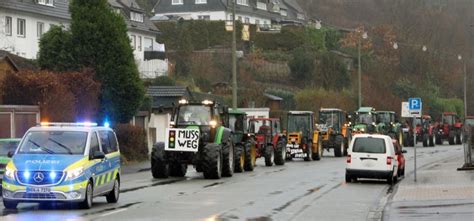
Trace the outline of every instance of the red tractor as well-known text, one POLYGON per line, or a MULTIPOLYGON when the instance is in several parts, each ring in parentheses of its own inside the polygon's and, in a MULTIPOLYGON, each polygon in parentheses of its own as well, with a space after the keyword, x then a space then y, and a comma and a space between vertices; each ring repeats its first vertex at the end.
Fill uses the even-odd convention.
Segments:
POLYGON ((431 116, 427 115, 423 115, 421 119, 419 118, 416 119, 416 126, 415 130, 417 134, 417 142, 421 142, 423 143, 423 147, 434 146, 434 133, 435 131, 431 116))
POLYGON ((265 166, 272 166, 274 162, 276 165, 284 165, 285 161, 286 147, 286 136, 281 131, 281 127, 280 120, 275 118, 255 118, 249 120, 249 133, 253 138, 255 142, 255 152, 256 158, 265 157, 265 166))
POLYGON ((442 114, 442 118, 440 123, 439 121, 436 126, 436 144, 442 144, 444 140, 448 140, 449 145, 460 144, 461 144, 461 132, 462 124, 459 118, 456 113, 452 112, 446 112, 442 114))

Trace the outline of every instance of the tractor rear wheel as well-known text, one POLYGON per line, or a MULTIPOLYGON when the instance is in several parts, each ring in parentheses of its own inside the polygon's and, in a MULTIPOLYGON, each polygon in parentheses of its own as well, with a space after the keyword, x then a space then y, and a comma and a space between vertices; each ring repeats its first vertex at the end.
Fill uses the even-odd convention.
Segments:
POLYGON ((152 151, 151 158, 151 168, 152 176, 155 178, 168 178, 169 174, 169 164, 166 162, 165 157, 164 143, 159 143, 157 144, 156 144, 152 151))
POLYGON ((339 138, 336 139, 336 144, 334 148, 334 151, 335 157, 342 157, 344 149, 345 144, 344 143, 344 139, 339 137, 339 138))
POLYGON ((222 174, 222 163, 223 165, 222 159, 223 161, 222 154, 222 146, 217 144, 212 143, 205 145, 202 155, 202 168, 204 173, 204 177, 207 179, 217 179, 221 178, 222 174))
POLYGON ((344 142, 345 146, 344 144, 343 156, 347 156, 348 154, 349 142, 347 138, 344 138, 344 142))
POLYGON ((313 141, 309 140, 306 146, 306 158, 305 156, 304 161, 312 161, 312 157, 313 153, 312 148, 312 142, 313 141))
POLYGON ((423 147, 428 147, 428 134, 424 133, 426 134, 423 134, 422 141, 423 139, 423 147))
POLYGON ((264 159, 265 157, 265 165, 267 166, 271 166, 273 165, 274 151, 273 145, 270 144, 265 147, 264 159))
POLYGON ((430 147, 434 147, 435 146, 434 143, 434 139, 433 135, 430 135, 429 138, 429 145, 430 147))
POLYGON ((318 149, 317 147, 318 151, 315 153, 313 151, 312 158, 313 160, 317 160, 318 161, 322 158, 323 152, 323 148, 321 139, 318 139, 318 149))
POLYGON ((456 135, 456 144, 458 145, 462 144, 461 140, 461 136, 458 132, 456 135))
POLYGON ((244 146, 240 144, 235 146, 235 159, 234 166, 235 164, 234 172, 239 173, 243 172, 244 168, 245 157, 245 153, 244 146))
POLYGON ((276 153, 275 151, 274 161, 275 165, 284 165, 285 163, 286 147, 285 145, 286 143, 284 139, 280 139, 277 144, 276 153))
POLYGON ((442 143, 443 143, 440 135, 436 134, 435 137, 435 141, 436 145, 442 145, 442 143))
POLYGON ((454 145, 455 143, 455 138, 454 134, 450 134, 448 139, 449 145, 454 145))
POLYGON ((244 151, 245 155, 244 164, 244 170, 247 171, 253 171, 255 166, 256 160, 256 150, 255 143, 252 141, 254 140, 251 140, 245 144, 244 151))
POLYGON ((224 144, 223 149, 223 161, 222 176, 225 177, 232 177, 234 172, 234 167, 235 159, 234 161, 235 151, 235 147, 232 140, 229 137, 229 140, 224 144))

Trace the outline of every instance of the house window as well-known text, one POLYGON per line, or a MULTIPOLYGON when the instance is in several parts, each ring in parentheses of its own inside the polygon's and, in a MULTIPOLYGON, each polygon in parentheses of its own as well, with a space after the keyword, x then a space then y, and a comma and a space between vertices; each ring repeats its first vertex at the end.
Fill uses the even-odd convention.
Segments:
POLYGON ((304 20, 305 18, 306 17, 302 14, 298 13, 297 15, 297 19, 304 20))
POLYGON ((200 15, 199 14, 198 19, 203 20, 210 20, 210 16, 208 15, 200 15))
POLYGON ((143 15, 142 13, 132 12, 131 13, 131 20, 134 21, 139 22, 143 22, 143 15))
POLYGON ((6 16, 5 19, 6 20, 5 25, 5 32, 7 36, 11 36, 12 34, 12 17, 6 16))
POLYGON ((131 35, 131 42, 132 50, 135 50, 136 48, 136 36, 135 35, 131 35))
POLYGON ((249 4, 249 0, 236 0, 238 2, 236 3, 240 5, 244 5, 248 6, 249 4))
POLYGON ((39 38, 43 35, 44 31, 44 23, 40 22, 37 22, 37 37, 39 38))
POLYGON ((53 6, 54 6, 54 0, 37 0, 38 4, 42 5, 53 6))
POLYGON ((139 36, 138 37, 137 47, 138 51, 141 51, 142 49, 142 38, 143 37, 139 36))
POLYGON ((280 12, 281 16, 287 16, 287 11, 282 9, 280 12))
POLYGON ((153 39, 151 38, 146 38, 145 36, 144 41, 144 50, 147 51, 152 51, 153 47, 153 39))
POLYGON ((19 19, 18 17, 17 22, 17 36, 21 37, 25 37, 26 35, 26 20, 24 19, 19 19))
POLYGON ((238 16, 238 19, 236 20, 243 21, 242 16, 238 16))
POLYGON ((265 2, 257 1, 257 8, 263 10, 267 10, 267 4, 265 2))
POLYGON ((195 4, 207 4, 207 0, 195 0, 195 4))
POLYGON ((172 5, 183 5, 183 0, 172 0, 172 5))
POLYGON ((255 23, 258 27, 260 24, 260 20, 256 19, 255 22, 255 23))
POLYGON ((250 23, 250 18, 249 17, 245 17, 245 23, 248 24, 250 23))

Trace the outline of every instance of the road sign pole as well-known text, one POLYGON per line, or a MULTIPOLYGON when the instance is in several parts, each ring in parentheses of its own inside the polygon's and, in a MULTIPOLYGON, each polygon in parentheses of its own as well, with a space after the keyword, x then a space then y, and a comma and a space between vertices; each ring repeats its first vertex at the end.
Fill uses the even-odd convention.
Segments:
POLYGON ((413 141, 414 145, 414 182, 418 181, 417 180, 417 173, 416 175, 417 167, 417 162, 416 145, 417 141, 416 134, 416 116, 413 116, 413 125, 414 143, 413 141))

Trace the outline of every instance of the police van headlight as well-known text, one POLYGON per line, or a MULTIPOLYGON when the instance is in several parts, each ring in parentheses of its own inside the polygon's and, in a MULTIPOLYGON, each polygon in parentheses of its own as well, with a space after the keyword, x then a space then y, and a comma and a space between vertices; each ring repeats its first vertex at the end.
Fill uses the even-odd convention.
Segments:
POLYGON ((84 167, 81 167, 67 171, 66 172, 66 181, 73 180, 79 177, 83 174, 84 170, 84 167))
POLYGON ((14 176, 16 171, 14 168, 8 167, 7 167, 5 171, 5 177, 7 177, 9 179, 14 180, 14 176))

